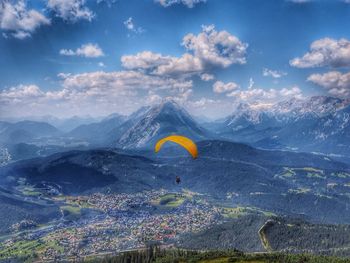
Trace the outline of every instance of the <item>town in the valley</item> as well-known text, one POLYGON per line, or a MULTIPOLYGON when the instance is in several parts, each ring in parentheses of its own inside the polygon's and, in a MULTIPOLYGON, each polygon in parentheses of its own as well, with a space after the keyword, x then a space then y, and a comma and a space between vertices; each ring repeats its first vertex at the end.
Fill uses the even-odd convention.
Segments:
POLYGON ((193 192, 182 190, 178 192, 171 192, 164 190, 157 190, 128 194, 97 193, 82 196, 44 195, 26 189, 28 198, 36 198, 49 200, 59 204, 62 216, 50 223, 41 225, 29 220, 22 221, 13 225, 11 234, 1 237, 0 254, 1 259, 14 257, 37 258, 45 260, 81 259, 91 257, 108 255, 127 250, 142 248, 152 243, 167 245, 175 244, 177 238, 183 234, 199 232, 214 224, 222 222, 228 217, 244 212, 241 208, 225 208, 216 206, 205 197, 193 192))

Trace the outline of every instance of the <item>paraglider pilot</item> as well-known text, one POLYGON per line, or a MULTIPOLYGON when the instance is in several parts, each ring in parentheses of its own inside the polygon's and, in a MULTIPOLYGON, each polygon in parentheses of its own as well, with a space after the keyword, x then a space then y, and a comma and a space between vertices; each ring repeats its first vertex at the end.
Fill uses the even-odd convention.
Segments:
MULTIPOLYGON (((179 135, 173 135, 169 136, 159 140, 156 144, 155 147, 155 152, 158 152, 161 148, 164 143, 170 141, 178 144, 184 148, 190 153, 194 160, 195 159, 196 159, 198 155, 198 152, 196 144, 190 139, 186 137, 179 135)), ((176 184, 180 184, 181 180, 179 176, 176 176, 175 180, 176 184)))

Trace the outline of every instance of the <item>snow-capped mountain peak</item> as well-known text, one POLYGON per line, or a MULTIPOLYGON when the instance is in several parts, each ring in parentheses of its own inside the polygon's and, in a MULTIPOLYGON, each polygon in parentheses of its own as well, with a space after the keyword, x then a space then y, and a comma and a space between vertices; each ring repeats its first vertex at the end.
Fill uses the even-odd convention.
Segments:
POLYGON ((171 100, 167 100, 150 108, 143 114, 137 122, 122 135, 118 142, 119 145, 125 148, 141 148, 146 147, 160 138, 173 134, 180 134, 188 136, 195 140, 198 139, 204 138, 207 132, 198 124, 194 120, 187 112, 187 111, 180 106, 175 102, 171 100))
POLYGON ((344 108, 345 107, 350 104, 350 101, 338 98, 331 97, 325 96, 314 96, 307 99, 294 99, 278 103, 271 109, 275 114, 279 114, 292 113, 295 115, 312 114, 319 116, 323 116, 328 114, 333 113, 344 108))
POLYGON ((253 107, 247 104, 241 105, 219 125, 215 127, 216 133, 226 138, 249 143, 259 147, 268 148, 278 148, 333 153, 345 153, 350 152, 350 148, 347 143, 350 138, 350 99, 345 99, 323 96, 316 96, 305 99, 295 99, 284 101, 277 103, 271 107, 260 110, 253 107))

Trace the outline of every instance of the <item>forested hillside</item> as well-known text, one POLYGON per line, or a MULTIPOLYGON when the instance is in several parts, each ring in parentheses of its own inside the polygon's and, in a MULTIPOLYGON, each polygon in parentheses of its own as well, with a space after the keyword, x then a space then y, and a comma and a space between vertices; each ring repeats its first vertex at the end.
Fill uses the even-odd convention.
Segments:
POLYGON ((338 258, 306 255, 296 255, 279 253, 273 254, 266 253, 256 254, 245 254, 236 250, 221 250, 203 251, 170 249, 166 250, 158 248, 150 248, 146 250, 132 251, 122 253, 113 257, 109 257, 102 259, 94 259, 86 260, 86 262, 107 263, 142 263, 146 262, 148 263, 152 262, 161 263, 185 262, 218 263, 233 262, 246 263, 321 263, 341 263, 350 262, 350 259, 344 259, 338 258))

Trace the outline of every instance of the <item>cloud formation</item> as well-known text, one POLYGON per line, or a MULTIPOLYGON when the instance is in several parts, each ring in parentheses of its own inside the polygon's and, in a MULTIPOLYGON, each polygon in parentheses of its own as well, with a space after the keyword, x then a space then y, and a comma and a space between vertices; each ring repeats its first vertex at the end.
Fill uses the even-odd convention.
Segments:
POLYGON ((116 0, 97 0, 98 5, 99 4, 104 3, 109 7, 110 7, 118 1, 116 0))
POLYGON ((344 74, 340 72, 336 71, 332 71, 324 74, 313 74, 309 76, 307 80, 316 84, 326 89, 327 89, 328 93, 334 96, 342 98, 346 97, 350 97, 350 72, 344 74))
POLYGON ((263 76, 268 77, 276 78, 280 78, 287 75, 287 73, 282 71, 273 70, 265 68, 263 70, 263 76))
POLYGON ((183 39, 182 45, 186 48, 187 53, 185 53, 179 57, 168 56, 149 51, 145 51, 138 53, 135 55, 126 55, 121 58, 123 67, 130 69, 140 69, 149 71, 152 74, 174 76, 174 75, 186 77, 196 74, 201 74, 205 71, 214 67, 225 68, 233 64, 242 64, 246 63, 245 53, 248 45, 242 42, 235 36, 225 31, 216 31, 214 25, 202 26, 202 32, 197 35, 191 34, 187 34, 183 39))
POLYGON ((249 79, 248 88, 248 89, 252 89, 253 88, 255 83, 253 78, 252 77, 249 79))
POLYGON ((135 55, 125 55, 121 57, 121 61, 124 68, 131 69, 140 69, 149 70, 149 69, 153 70, 159 66, 169 64, 172 59, 172 57, 168 56, 163 56, 162 54, 158 53, 154 53, 150 51, 145 51, 138 53, 135 55))
MULTIPOLYGON (((193 85, 192 76, 196 75, 204 81, 214 80, 214 75, 209 74, 213 68, 225 68, 233 64, 244 64, 247 45, 226 31, 218 31, 212 26, 202 26, 202 31, 198 34, 187 34, 183 39, 182 44, 187 51, 178 57, 147 51, 140 52, 134 55, 125 55, 121 57, 121 63, 125 70, 108 72, 100 71, 77 74, 59 74, 59 85, 56 90, 46 91, 35 85, 20 85, 3 90, 0 94, 0 102, 7 113, 23 115, 29 110, 25 107, 30 107, 31 114, 39 114, 43 112, 56 115, 93 113, 101 115, 116 111, 126 114, 146 103, 153 103, 161 98, 170 97, 179 103, 196 107, 204 107, 204 102, 213 105, 213 101, 207 99, 199 101, 192 101, 193 85), (140 100, 141 96, 145 99, 140 100)), ((105 54, 97 44, 87 43, 76 49, 61 49, 59 53, 66 56, 79 56, 93 58, 101 57, 105 54)), ((229 92, 233 90, 233 83, 222 83, 222 87, 219 87, 217 82, 215 90, 229 92)), ((134 26, 131 18, 124 24, 129 30, 133 30, 134 26)))
POLYGON ((271 89, 253 88, 246 90, 235 90, 227 94, 228 97, 232 97, 236 100, 240 100, 238 101, 243 102, 258 104, 265 103, 263 104, 270 103, 274 103, 281 100, 285 100, 293 98, 302 98, 303 96, 302 92, 300 88, 296 86, 289 88, 275 89, 271 89))
POLYGON ((310 47, 310 51, 305 54, 301 57, 294 58, 290 61, 290 65, 295 67, 302 68, 308 68, 321 67, 326 66, 335 68, 340 67, 350 67, 350 41, 344 38, 337 40, 330 38, 323 38, 313 42, 310 47))
POLYGON ((108 114, 111 112, 129 113, 142 105, 146 102, 140 99, 140 95, 145 97, 148 102, 151 95, 156 96, 157 92, 161 92, 167 96, 173 96, 178 100, 187 100, 192 91, 192 81, 188 80, 180 80, 148 75, 138 71, 117 71, 111 72, 97 71, 88 73, 76 74, 58 74, 61 81, 61 85, 59 89, 52 91, 45 91, 34 85, 20 85, 2 90, 0 96, 1 113, 5 115, 14 116, 18 115, 22 116, 28 113, 35 115, 39 115, 43 112, 59 116, 64 116, 68 114, 75 115, 79 115, 88 113, 98 115, 108 114))
POLYGON ((71 49, 61 49, 59 53, 61 54, 59 55, 72 56, 78 56, 90 58, 95 58, 104 56, 104 52, 103 51, 98 45, 99 44, 86 43, 88 44, 84 44, 80 47, 75 50, 75 51, 71 49))
POLYGON ((204 67, 201 60, 198 58, 190 54, 186 53, 179 57, 180 58, 175 57, 171 57, 171 58, 168 62, 168 63, 161 65, 154 69, 153 73, 158 75, 179 76, 188 77, 192 75, 201 73, 205 68, 204 67))
POLYGON ((138 71, 117 71, 111 72, 98 71, 72 75, 70 74, 59 75, 63 80, 63 87, 70 90, 74 89, 75 91, 79 90, 92 92, 95 88, 97 92, 99 89, 102 93, 104 90, 111 91, 113 95, 115 91, 122 91, 143 89, 147 90, 152 89, 156 90, 159 89, 175 89, 192 88, 192 81, 181 81, 169 78, 163 78, 161 77, 148 75, 138 71))
POLYGON ((8 31, 10 35, 14 37, 19 39, 23 39, 31 36, 31 34, 41 26, 50 24, 50 19, 46 18, 43 14, 33 9, 27 10, 25 2, 22 0, 15 3, 5 0, 0 3, 0 28, 5 31, 8 31))
POLYGON ((32 98, 36 98, 42 96, 43 93, 38 86, 34 85, 18 85, 20 86, 13 87, 7 90, 2 91, 1 93, 1 97, 2 101, 10 102, 14 101, 17 102, 21 102, 22 99, 32 98))
POLYGON ((145 32, 143 31, 145 30, 141 27, 136 27, 132 17, 129 17, 128 19, 123 22, 125 27, 130 31, 137 34, 145 32))
POLYGON ((210 65, 219 66, 225 68, 233 64, 245 64, 246 60, 245 56, 248 45, 242 42, 235 36, 231 34, 224 30, 219 32, 215 30, 215 25, 210 25, 208 26, 202 26, 202 32, 197 35, 191 33, 186 35, 183 39, 182 45, 189 51, 193 52, 195 57, 199 58, 205 65, 210 65))
POLYGON ((200 75, 201 80, 205 81, 209 81, 215 79, 214 75, 206 73, 204 73, 200 75))
POLYGON ((266 90, 260 88, 244 90, 239 88, 235 89, 231 92, 227 92, 226 95, 229 99, 221 99, 207 98, 203 97, 197 100, 191 100, 187 101, 186 105, 188 109, 196 115, 201 116, 205 112, 207 116, 214 118, 223 117, 223 113, 229 114, 241 103, 245 104, 249 104, 252 108, 259 109, 266 109, 270 108, 277 103, 284 100, 293 99, 291 98, 303 99, 304 97, 301 90, 295 86, 290 88, 276 89, 270 89, 266 90))
POLYGON ((240 86, 233 82, 231 82, 225 83, 221 81, 216 81, 213 85, 213 91, 216 93, 224 93, 235 90, 236 89, 240 86))
POLYGON ((94 18, 95 14, 87 7, 85 5, 85 0, 48 0, 47 3, 47 8, 55 13, 56 16, 61 18, 66 21, 68 21, 74 23, 80 20, 85 20, 90 21, 94 18))
POLYGON ((177 4, 182 4, 188 7, 188 8, 192 8, 197 4, 206 2, 206 0, 155 0, 155 2, 158 2, 161 6, 166 7, 168 7, 177 4))

